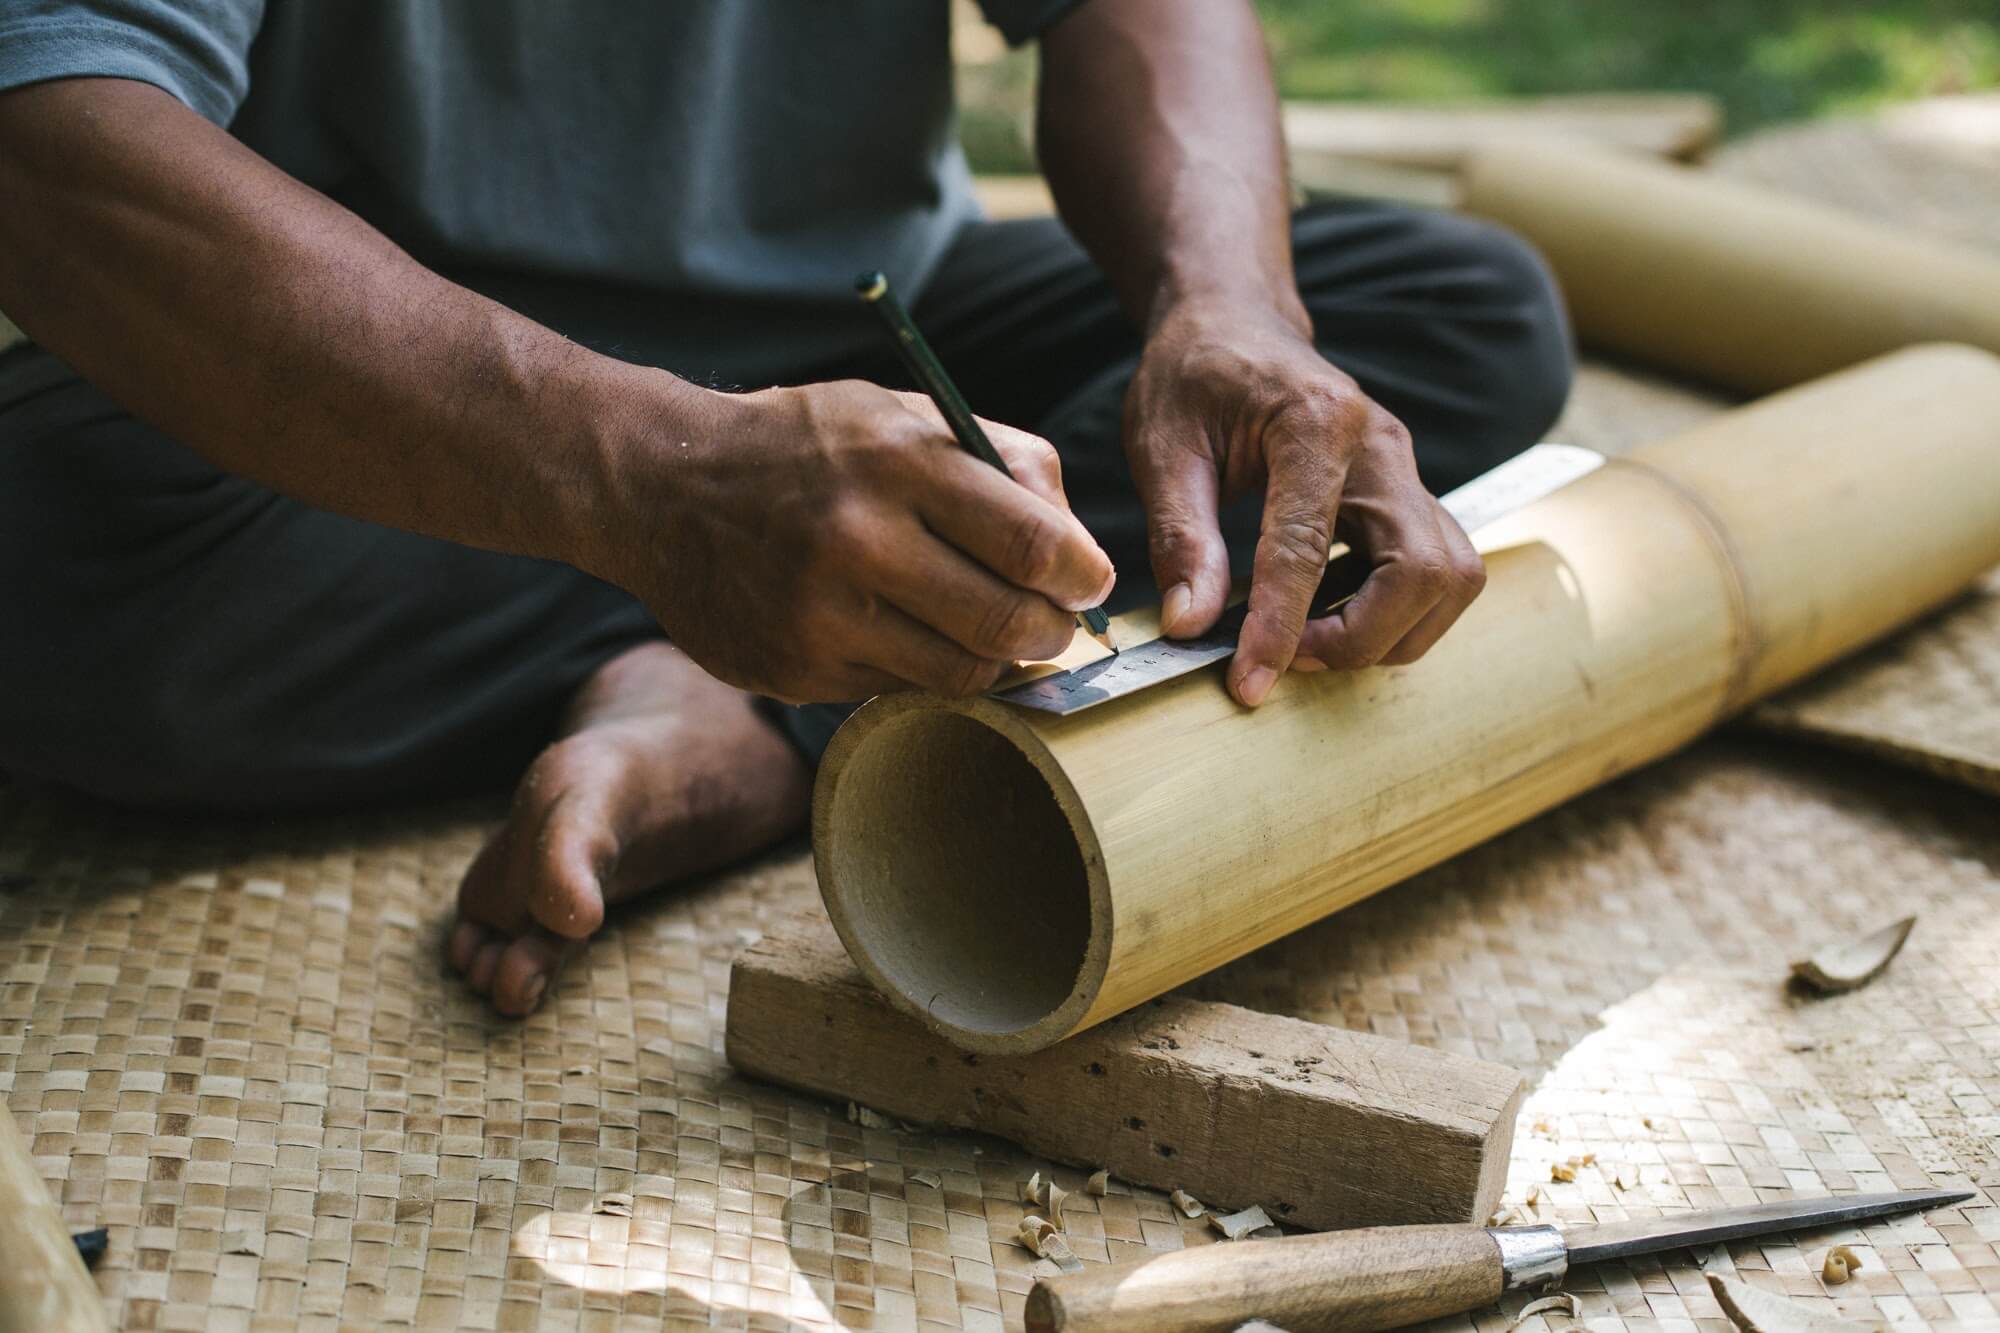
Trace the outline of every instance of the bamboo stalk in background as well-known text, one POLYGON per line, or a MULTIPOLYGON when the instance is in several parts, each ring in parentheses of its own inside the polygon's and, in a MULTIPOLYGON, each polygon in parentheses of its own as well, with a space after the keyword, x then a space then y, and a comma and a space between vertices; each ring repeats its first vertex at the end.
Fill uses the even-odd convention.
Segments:
POLYGON ((56 1206, 50 1197, 11 1115, 0 1105, 0 1333, 89 1333, 110 1328, 103 1303, 56 1206))
POLYGON ((1567 140, 1547 139, 1483 146, 1463 166, 1461 208, 1519 231, 1547 257, 1564 290, 1581 342, 1648 364, 1753 393, 1789 387, 1910 344, 1957 340, 2000 353, 2000 257, 1922 237, 1830 207, 1698 170, 1567 140))
POLYGON ((1424 660, 1407 667, 1288 676, 1259 711, 1238 708, 1211 669, 1063 718, 989 701, 888 695, 862 708, 833 740, 815 788, 814 855, 824 901, 855 963, 896 1003, 968 1050, 1032 1051, 1129 1008, 1686 743, 1729 714, 1944 601, 2000 559, 2000 359, 1962 346, 1912 348, 1735 412, 1629 455, 1485 531, 1490 583, 1460 623, 1424 660))

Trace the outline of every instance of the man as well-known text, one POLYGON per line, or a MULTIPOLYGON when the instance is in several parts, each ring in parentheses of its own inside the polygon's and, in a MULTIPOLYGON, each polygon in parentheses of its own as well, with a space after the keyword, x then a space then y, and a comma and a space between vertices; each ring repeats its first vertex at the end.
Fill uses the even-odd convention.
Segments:
POLYGON ((33 340, 0 358, 0 767, 133 804, 258 810, 413 798, 521 778, 510 817, 465 876, 450 962, 507 1014, 534 1010, 568 946, 598 928, 606 903, 750 853, 800 826, 823 716, 771 702, 843 701, 910 686, 963 694, 1067 643, 1075 609, 1160 598, 1169 634, 1201 633, 1223 610, 1232 568, 1251 574, 1251 609, 1226 684, 1250 708, 1288 672, 1411 662, 1449 628, 1484 578, 1467 539, 1431 497, 1533 442, 1558 412, 1569 378, 1567 335, 1545 272, 1516 241, 1464 219, 1360 204, 1290 211, 1272 82, 1249 0, 983 0, 1010 40, 1041 43, 1039 151, 1064 221, 981 222, 953 141, 945 0, 700 0, 636 6, 477 0, 339 6, 296 0, 0 0, 0 306, 33 340), (884 267, 991 430, 1018 484, 959 452, 929 402, 909 391, 849 282, 884 267), (1308 622, 1309 599, 1335 534, 1366 549, 1373 574, 1344 611, 1308 622))

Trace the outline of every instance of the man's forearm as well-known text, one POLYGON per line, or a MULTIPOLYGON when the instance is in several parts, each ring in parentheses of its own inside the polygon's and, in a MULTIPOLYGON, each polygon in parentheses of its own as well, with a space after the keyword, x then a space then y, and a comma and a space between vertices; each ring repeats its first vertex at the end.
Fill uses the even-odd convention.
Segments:
MULTIPOLYGON (((76 80, 27 87, 0 96, 0 310, 123 404, 219 465, 319 507, 475 545, 584 563, 606 475, 637 376, 656 410, 665 374, 618 364, 429 271, 356 216, 278 170, 157 88, 123 80, 76 80)), ((691 412, 705 392, 684 386, 691 412)))
POLYGON ((1263 303, 1303 331, 1308 320, 1295 291, 1289 243, 1289 198, 1280 119, 1262 36, 1248 0, 1161 4, 1158 0, 1088 0, 1043 37, 1037 149, 1062 216, 1113 280, 1129 313, 1148 329, 1178 305, 1263 303))

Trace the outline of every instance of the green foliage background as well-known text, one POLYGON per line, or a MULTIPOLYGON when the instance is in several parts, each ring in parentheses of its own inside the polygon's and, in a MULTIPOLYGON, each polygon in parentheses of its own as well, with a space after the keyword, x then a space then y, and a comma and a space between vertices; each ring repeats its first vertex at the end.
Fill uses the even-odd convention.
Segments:
MULTIPOLYGON (((1281 89, 1288 97, 1380 100, 1498 96, 1595 91, 1700 91, 1718 96, 1725 108, 1727 134, 1736 135, 1776 122, 1853 111, 1909 98, 2000 87, 2000 0, 1256 0, 1272 44, 1281 89)), ((1032 90, 1032 57, 1018 52, 1001 61, 965 67, 961 73, 964 140, 977 168, 991 172, 1033 169, 1023 125, 1032 90)), ((1161 0, 1165 3, 1210 3, 1214 0, 1161 0)))

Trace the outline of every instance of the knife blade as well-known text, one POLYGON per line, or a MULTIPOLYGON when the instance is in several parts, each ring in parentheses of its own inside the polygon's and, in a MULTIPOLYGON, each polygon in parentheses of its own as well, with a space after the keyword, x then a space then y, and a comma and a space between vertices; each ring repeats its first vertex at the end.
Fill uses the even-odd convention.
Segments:
MULTIPOLYGON (((1104 658, 996 690, 992 697, 1026 708, 1061 715, 1078 712, 1231 657, 1249 608, 1246 601, 1229 608, 1207 633, 1187 640, 1159 637, 1104 658)), ((1600 453, 1577 446, 1550 443, 1537 445, 1440 498, 1440 503, 1468 534, 1595 471, 1605 460, 1600 453)), ((1313 601, 1315 617, 1327 614, 1353 595, 1368 572, 1365 562, 1350 557, 1333 559, 1313 601)))
POLYGON ((1204 1246, 1045 1278, 1033 1284, 1024 1313, 1029 1333, 1156 1333, 1160 1330, 1231 1330, 1258 1318, 1295 1333, 1393 1328, 1486 1306, 1505 1291, 1561 1279, 1571 1265, 1816 1227, 1831 1226, 1968 1201, 1973 1191, 1929 1190, 1778 1201, 1643 1220, 1573 1227, 1440 1225, 1380 1227, 1204 1246))

